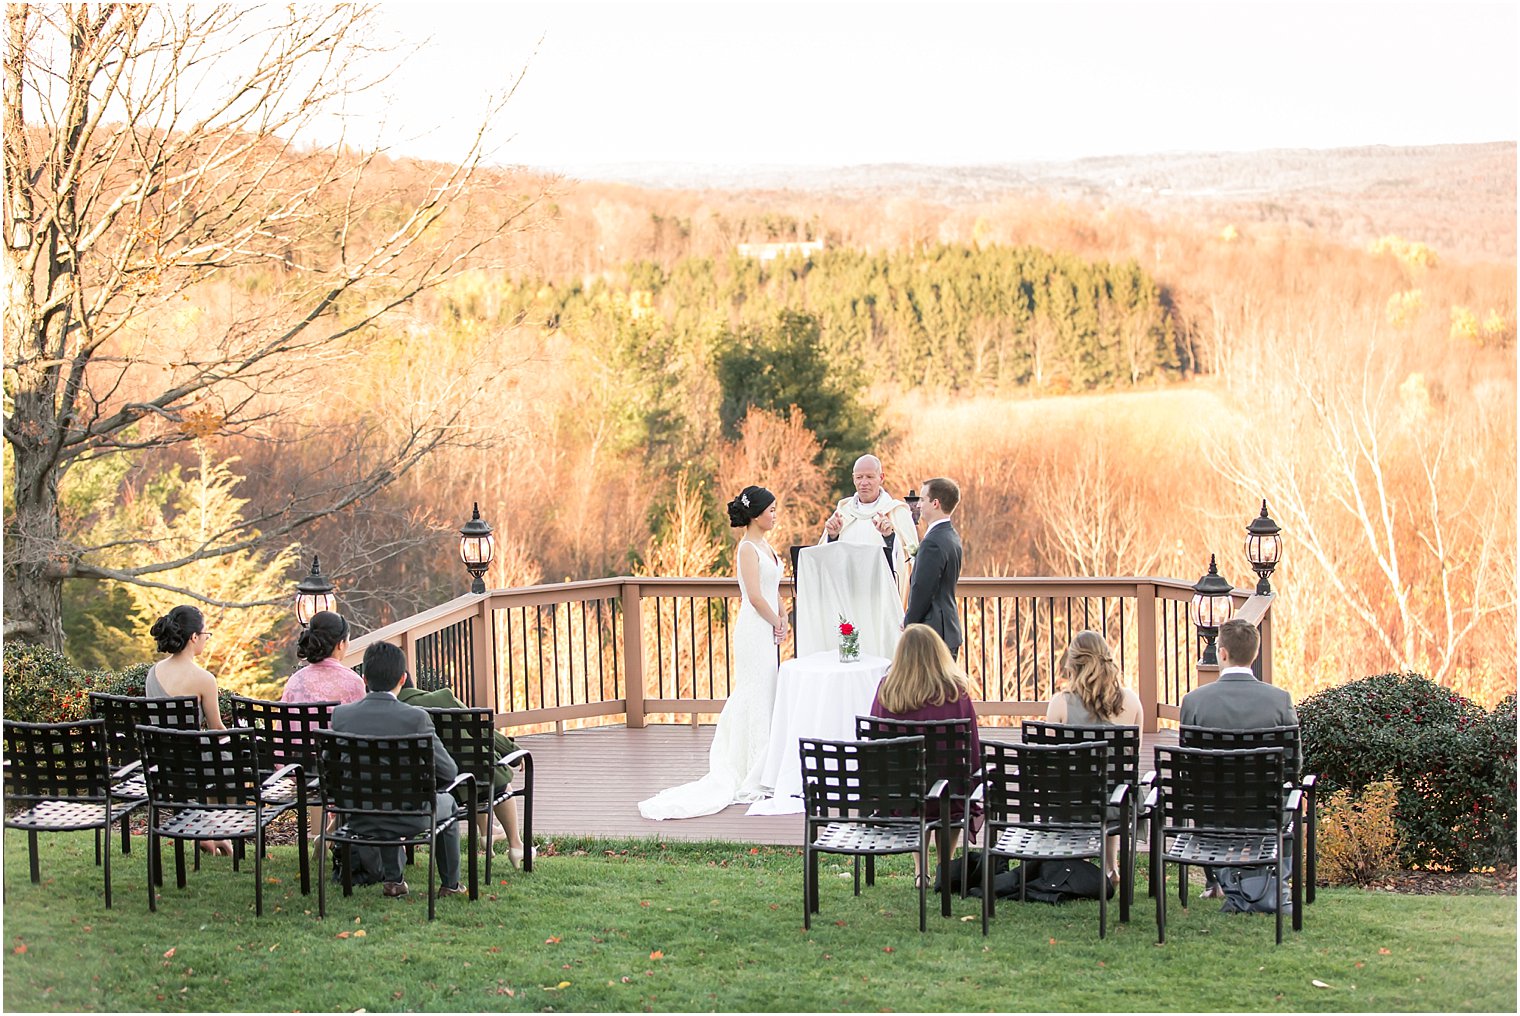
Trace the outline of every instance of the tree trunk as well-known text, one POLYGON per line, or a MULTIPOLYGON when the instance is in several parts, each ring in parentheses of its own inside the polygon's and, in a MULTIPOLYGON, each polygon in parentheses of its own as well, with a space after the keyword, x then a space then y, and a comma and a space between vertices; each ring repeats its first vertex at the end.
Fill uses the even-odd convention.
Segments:
MULTIPOLYGON (((17 442, 12 444, 15 479, 14 511, 7 523, 3 573, 5 638, 44 644, 61 651, 63 647, 59 529, 57 474, 41 447, 17 442)), ((14 422, 23 427, 34 420, 23 416, 25 411, 18 397, 14 422)))

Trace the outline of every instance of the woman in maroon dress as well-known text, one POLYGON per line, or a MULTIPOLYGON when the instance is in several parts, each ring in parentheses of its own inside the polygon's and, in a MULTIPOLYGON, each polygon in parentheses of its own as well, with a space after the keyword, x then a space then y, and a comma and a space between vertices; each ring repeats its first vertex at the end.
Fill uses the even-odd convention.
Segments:
MULTIPOLYGON (((910 624, 904 630, 888 672, 878 689, 870 713, 881 718, 917 721, 938 721, 962 718, 971 719, 970 742, 973 770, 980 768, 981 749, 977 727, 977 716, 965 674, 959 669, 940 635, 926 624, 910 624)), ((964 805, 952 801, 949 829, 949 853, 953 855, 958 842, 958 825, 964 813, 964 805)), ((982 809, 978 802, 972 805, 972 837, 980 830, 982 809)), ((950 773, 929 773, 929 781, 950 777, 950 773)), ((921 878, 918 855, 914 853, 915 879, 921 878)))

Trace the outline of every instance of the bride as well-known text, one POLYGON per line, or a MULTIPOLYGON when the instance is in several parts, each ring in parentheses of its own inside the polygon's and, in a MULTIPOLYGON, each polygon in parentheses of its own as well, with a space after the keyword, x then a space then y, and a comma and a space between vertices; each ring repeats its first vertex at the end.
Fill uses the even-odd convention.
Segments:
POLYGON ((709 753, 709 773, 700 780, 667 789, 638 805, 646 819, 688 818, 717 813, 733 803, 750 803, 768 796, 760 780, 768 745, 778 666, 776 646, 785 639, 789 628, 778 597, 781 561, 764 538, 776 523, 777 509, 774 495, 763 487, 749 486, 727 505, 731 527, 743 529, 736 552, 741 604, 733 631, 733 687, 721 713, 709 753))

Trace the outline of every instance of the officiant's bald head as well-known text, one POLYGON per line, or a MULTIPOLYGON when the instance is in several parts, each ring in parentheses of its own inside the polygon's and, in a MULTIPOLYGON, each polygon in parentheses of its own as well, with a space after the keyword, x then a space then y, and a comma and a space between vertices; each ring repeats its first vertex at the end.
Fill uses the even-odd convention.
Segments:
POLYGON ((859 500, 868 504, 876 500, 881 490, 883 477, 881 462, 875 455, 866 454, 857 459, 853 468, 853 478, 859 500))

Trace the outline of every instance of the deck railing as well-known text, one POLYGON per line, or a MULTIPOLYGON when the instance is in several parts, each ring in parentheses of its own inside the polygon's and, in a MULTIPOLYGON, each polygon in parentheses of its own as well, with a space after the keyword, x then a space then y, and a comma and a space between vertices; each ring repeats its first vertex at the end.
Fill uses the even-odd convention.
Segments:
MULTIPOLYGON (((419 684, 449 686, 465 704, 491 706, 501 727, 528 731, 571 721, 644 723, 683 716, 693 721, 720 712, 733 680, 729 633, 740 602, 736 579, 620 577, 469 594, 354 639, 344 662, 356 667, 370 643, 384 640, 402 647, 419 684)), ((961 578, 958 591, 965 642, 961 656, 986 723, 1042 714, 1057 685, 1060 656, 1073 635, 1087 627, 1100 631, 1113 643, 1126 682, 1137 690, 1144 706, 1144 730, 1155 731, 1162 721, 1175 721, 1182 696, 1213 673, 1197 664, 1202 644, 1188 616, 1192 585, 1161 578, 961 578)), ((1259 624, 1263 637, 1258 673, 1271 682, 1271 597, 1236 591, 1237 614, 1259 624)), ((790 610, 794 593, 790 580, 782 580, 781 598, 790 610)), ((777 649, 784 661, 796 648, 791 640, 777 649)))

